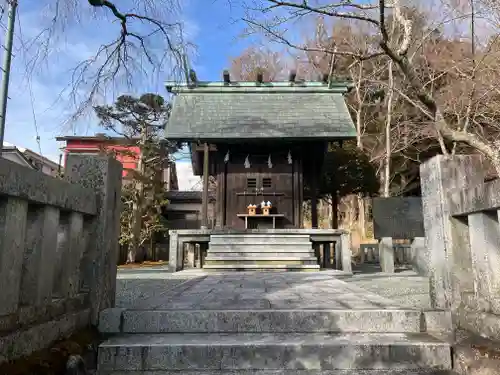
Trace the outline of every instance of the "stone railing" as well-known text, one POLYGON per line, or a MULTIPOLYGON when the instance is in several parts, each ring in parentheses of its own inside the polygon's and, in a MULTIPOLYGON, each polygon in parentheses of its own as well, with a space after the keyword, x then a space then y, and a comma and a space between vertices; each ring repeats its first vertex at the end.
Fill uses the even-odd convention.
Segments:
POLYGON ((478 157, 461 156, 448 159, 441 156, 432 159, 421 166, 421 178, 424 220, 432 306, 436 308, 451 309, 458 327, 495 339, 500 339, 500 227, 499 223, 500 203, 500 180, 484 182, 484 170, 478 157))
POLYGON ((121 164, 110 157, 68 156, 64 181, 0 158, 0 362, 17 358, 47 347, 53 342, 91 324, 96 324, 100 310, 114 306, 116 279, 116 258, 118 254, 118 240, 121 203, 121 164))
POLYGON ((397 266, 410 266, 420 274, 427 275, 426 263, 421 258, 425 252, 424 237, 417 237, 410 240, 410 244, 405 244, 395 243, 391 237, 384 237, 376 243, 366 243, 360 244, 358 260, 359 264, 370 263, 380 264, 381 271, 387 273, 394 273, 397 266))

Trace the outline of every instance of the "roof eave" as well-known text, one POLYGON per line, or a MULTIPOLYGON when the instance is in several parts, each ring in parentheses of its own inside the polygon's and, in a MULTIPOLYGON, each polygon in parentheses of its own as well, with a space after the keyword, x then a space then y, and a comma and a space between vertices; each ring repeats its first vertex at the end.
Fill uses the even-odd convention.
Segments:
MULTIPOLYGON (((183 142, 193 142, 197 141, 204 142, 204 141, 211 142, 222 142, 227 143, 227 141, 239 141, 243 143, 249 141, 262 141, 262 137, 243 137, 239 136, 234 138, 231 138, 227 136, 219 135, 215 136, 211 135, 195 135, 191 136, 181 135, 168 135, 167 133, 166 138, 172 140, 183 142)), ((275 141, 279 140, 288 141, 313 141, 318 140, 333 141, 341 139, 345 140, 348 139, 353 139, 357 137, 355 132, 345 134, 340 134, 324 136, 304 137, 283 137, 285 136, 267 137, 266 135, 266 140, 271 140, 275 141)))
POLYGON ((232 83, 200 81, 195 84, 182 82, 183 83, 167 81, 165 84, 167 91, 174 94, 183 93, 216 93, 249 92, 266 92, 285 93, 290 92, 313 93, 346 93, 353 87, 352 83, 345 81, 327 83, 321 82, 266 82, 262 83, 252 82, 230 82, 232 83))

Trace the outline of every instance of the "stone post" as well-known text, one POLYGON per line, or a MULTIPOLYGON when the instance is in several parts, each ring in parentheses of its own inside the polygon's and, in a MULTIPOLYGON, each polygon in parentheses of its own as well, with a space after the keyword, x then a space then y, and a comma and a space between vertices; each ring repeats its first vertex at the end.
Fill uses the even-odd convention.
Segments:
POLYGON ((21 279, 24 253, 25 251, 25 235, 27 222, 28 202, 14 197, 10 197, 0 202, 0 287, 2 290, 0 293, 1 300, 0 305, 0 315, 7 315, 16 312, 19 304, 20 299, 21 279))
POLYGON ((366 255, 365 254, 366 248, 360 245, 359 249, 359 253, 360 259, 359 258, 360 264, 364 264, 365 262, 366 255))
POLYGON ((471 252, 472 258, 472 268, 475 281, 476 291, 476 303, 478 308, 484 311, 490 311, 497 315, 500 314, 500 258, 499 254, 500 244, 500 229, 498 213, 494 211, 492 212, 479 212, 468 215, 468 219, 470 244, 471 249, 475 250, 471 252))
POLYGON ((375 260, 374 247, 367 247, 366 261, 369 263, 373 263, 375 260))
POLYGON ((352 272, 352 265, 350 241, 350 235, 349 233, 345 233, 341 235, 340 243, 342 271, 347 272, 352 272))
POLYGON ((380 261, 381 271, 385 273, 395 273, 394 258, 394 253, 393 242, 392 237, 384 237, 379 240, 379 257, 380 261))
POLYGON ((200 244, 194 244, 194 248, 196 256, 195 267, 198 268, 202 268, 202 258, 201 249, 199 245, 200 244))
POLYGON ((314 252, 316 257, 318 260, 318 264, 320 264, 322 268, 325 263, 324 262, 324 248, 322 254, 320 246, 318 243, 313 243, 312 246, 314 252))
POLYGON ((110 156, 70 155, 66 158, 65 179, 71 183, 77 183, 85 187, 94 189, 97 194, 98 213, 88 227, 88 255, 86 263, 91 264, 82 264, 82 271, 83 283, 88 286, 91 310, 91 324, 97 324, 100 311, 107 308, 114 307, 115 303, 117 263, 119 251, 119 244, 121 205, 122 164, 110 156))
POLYGON ((429 258, 428 250, 425 244, 425 237, 417 237, 412 240, 410 250, 410 261, 413 270, 417 272, 420 275, 424 276, 428 276, 429 268, 428 262, 429 258))
POLYGON ((195 245, 192 243, 188 243, 186 244, 187 250, 187 257, 186 255, 187 261, 187 267, 192 268, 196 267, 195 266, 195 245))
POLYGON ((449 196, 456 191, 475 187, 484 183, 484 174, 480 158, 471 156, 455 156, 451 158, 439 155, 420 165, 420 173, 425 236, 425 243, 428 259, 421 261, 427 264, 430 282, 430 294, 432 307, 444 309, 455 308, 460 302, 462 292, 474 291, 471 274, 471 256, 468 241, 468 233, 467 224, 459 219, 450 217, 450 207, 449 196))
POLYGON ((31 304, 42 305, 52 301, 53 295, 53 289, 56 258, 58 229, 60 214, 59 208, 51 206, 43 206, 28 211, 28 224, 26 232, 26 246, 27 250, 24 261, 25 273, 22 279, 21 298, 20 302, 25 305, 31 304))
POLYGON ((176 272, 177 270, 178 256, 178 235, 177 231, 173 230, 169 230, 169 257, 168 268, 169 272, 176 272))

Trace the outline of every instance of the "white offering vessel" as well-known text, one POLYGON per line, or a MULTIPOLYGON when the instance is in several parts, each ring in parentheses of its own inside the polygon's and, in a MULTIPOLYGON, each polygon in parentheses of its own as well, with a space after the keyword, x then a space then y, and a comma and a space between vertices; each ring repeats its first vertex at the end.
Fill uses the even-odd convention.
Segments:
POLYGON ((266 202, 264 201, 261 202, 261 207, 265 207, 266 206, 266 202))
POLYGON ((267 206, 271 207, 271 203, 269 200, 267 203, 267 206))

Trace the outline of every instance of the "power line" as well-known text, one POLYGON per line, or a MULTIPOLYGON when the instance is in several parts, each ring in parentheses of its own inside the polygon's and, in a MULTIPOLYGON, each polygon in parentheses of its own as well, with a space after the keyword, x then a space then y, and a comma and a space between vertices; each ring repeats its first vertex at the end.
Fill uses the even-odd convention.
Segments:
MULTIPOLYGON (((32 77, 28 74, 28 86, 30 97, 30 101, 33 120, 38 148, 39 154, 43 156, 41 145, 41 139, 39 133, 36 115, 35 106, 35 102, 33 92, 32 77)), ((26 51, 26 46, 23 35, 22 28, 20 20, 20 17, 18 17, 18 21, 19 37, 23 52, 26 51)))

